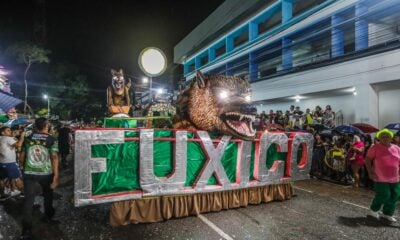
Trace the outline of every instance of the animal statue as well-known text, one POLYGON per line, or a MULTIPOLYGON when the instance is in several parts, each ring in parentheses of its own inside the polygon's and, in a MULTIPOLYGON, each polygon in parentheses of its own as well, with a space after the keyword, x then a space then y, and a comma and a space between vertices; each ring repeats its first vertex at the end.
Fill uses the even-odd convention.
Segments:
POLYGON ((234 137, 246 140, 254 139, 256 131, 252 127, 256 114, 256 109, 249 104, 251 95, 251 90, 249 82, 239 77, 231 76, 214 75, 205 77, 202 73, 197 71, 196 76, 188 87, 186 87, 178 98, 176 103, 177 107, 177 114, 174 118, 174 128, 193 129, 217 132, 223 134, 230 135, 234 137))
POLYGON ((113 115, 116 114, 128 114, 131 106, 130 98, 129 93, 129 89, 131 85, 131 79, 126 85, 125 83, 124 74, 122 68, 118 71, 111 69, 112 79, 112 85, 107 88, 107 104, 109 113, 113 115))

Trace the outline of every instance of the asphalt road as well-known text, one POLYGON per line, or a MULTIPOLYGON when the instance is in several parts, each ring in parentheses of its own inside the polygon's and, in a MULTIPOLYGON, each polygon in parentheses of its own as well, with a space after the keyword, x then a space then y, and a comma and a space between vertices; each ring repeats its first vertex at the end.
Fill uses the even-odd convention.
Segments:
MULTIPOLYGON (((105 239, 223 239, 320 239, 395 239, 400 239, 399 223, 391 225, 383 221, 379 221, 366 218, 369 204, 373 196, 373 192, 365 189, 358 189, 313 179, 294 183, 296 196, 287 201, 248 206, 248 207, 178 219, 174 219, 159 223, 130 225, 116 228, 111 227, 108 222, 108 213, 110 205, 106 204, 79 208, 75 208, 72 203, 73 184, 72 169, 62 170, 61 186, 55 191, 55 204, 57 208, 56 219, 60 220, 60 224, 43 224, 39 219, 42 215, 41 198, 37 198, 35 211, 34 232, 36 239, 70 239, 74 240, 105 239)), ((20 232, 22 198, 14 198, 0 204, 0 239, 18 239, 20 232)))

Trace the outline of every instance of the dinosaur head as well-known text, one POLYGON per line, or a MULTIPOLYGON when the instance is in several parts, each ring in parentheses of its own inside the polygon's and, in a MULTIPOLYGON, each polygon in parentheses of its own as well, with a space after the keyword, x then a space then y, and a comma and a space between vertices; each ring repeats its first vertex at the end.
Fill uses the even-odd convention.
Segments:
POLYGON ((187 104, 187 116, 192 123, 200 130, 215 131, 242 139, 249 140, 254 138, 256 132, 253 128, 252 124, 255 119, 256 111, 250 104, 251 91, 249 82, 239 77, 229 76, 204 76, 198 72, 190 87, 186 91, 186 101, 182 104, 187 104))

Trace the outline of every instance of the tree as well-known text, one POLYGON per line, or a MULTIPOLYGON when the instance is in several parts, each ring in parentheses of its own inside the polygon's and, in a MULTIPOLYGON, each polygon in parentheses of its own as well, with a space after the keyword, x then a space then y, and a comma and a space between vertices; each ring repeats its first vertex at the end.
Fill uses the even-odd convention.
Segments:
POLYGON ((25 94, 24 105, 24 112, 25 114, 28 102, 27 100, 28 94, 28 90, 27 75, 31 67, 35 63, 48 63, 51 61, 48 57, 50 51, 40 47, 31 43, 24 42, 20 42, 13 45, 6 50, 11 55, 16 57, 17 62, 26 64, 26 67, 24 73, 25 94))
POLYGON ((89 88, 86 76, 82 75, 79 70, 75 65, 68 63, 58 63, 54 65, 50 65, 50 70, 46 77, 46 86, 41 89, 41 91, 45 91, 51 98, 51 108, 53 113, 57 113, 61 119, 70 119, 78 113, 87 111, 88 107, 94 101, 90 99, 89 88))

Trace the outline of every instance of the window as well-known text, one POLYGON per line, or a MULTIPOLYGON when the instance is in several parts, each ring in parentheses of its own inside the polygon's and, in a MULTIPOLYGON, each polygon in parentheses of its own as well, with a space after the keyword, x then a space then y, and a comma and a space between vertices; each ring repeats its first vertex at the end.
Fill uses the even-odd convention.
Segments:
POLYGON ((226 45, 224 44, 220 46, 215 49, 215 57, 217 58, 225 54, 226 52, 226 45))
POLYGON ((243 77, 243 78, 248 80, 249 78, 249 62, 248 55, 245 56, 228 63, 227 68, 227 75, 231 75, 236 76, 243 77))
POLYGON ((291 49, 292 53, 292 63, 294 67, 302 66, 319 62, 323 61, 330 58, 331 42, 331 28, 330 30, 331 22, 329 18, 325 20, 313 25, 290 36, 292 40, 292 45, 291 49))
POLYGON ((260 49, 255 52, 255 56, 253 60, 253 63, 258 65, 258 68, 257 79, 273 75, 274 74, 279 70, 282 63, 281 50, 281 42, 279 41, 274 43, 273 43, 260 49))
POLYGON ((193 62, 191 63, 190 63, 188 68, 188 72, 193 72, 195 69, 195 63, 193 62))
POLYGON ((298 0, 293 3, 293 17, 300 15, 308 10, 309 10, 321 4, 327 0, 310 0, 304 1, 298 0))
POLYGON ((209 59, 208 55, 203 55, 205 56, 201 56, 200 59, 200 65, 202 66, 206 65, 209 61, 209 59))
POLYGON ((259 23, 258 28, 258 35, 260 35, 267 32, 268 31, 281 24, 282 20, 282 15, 281 11, 279 11, 268 17, 264 20, 259 23))
POLYGON ((234 36, 233 43, 233 47, 235 48, 247 42, 248 42, 249 38, 247 37, 249 37, 248 30, 244 31, 239 35, 235 37, 234 36))

